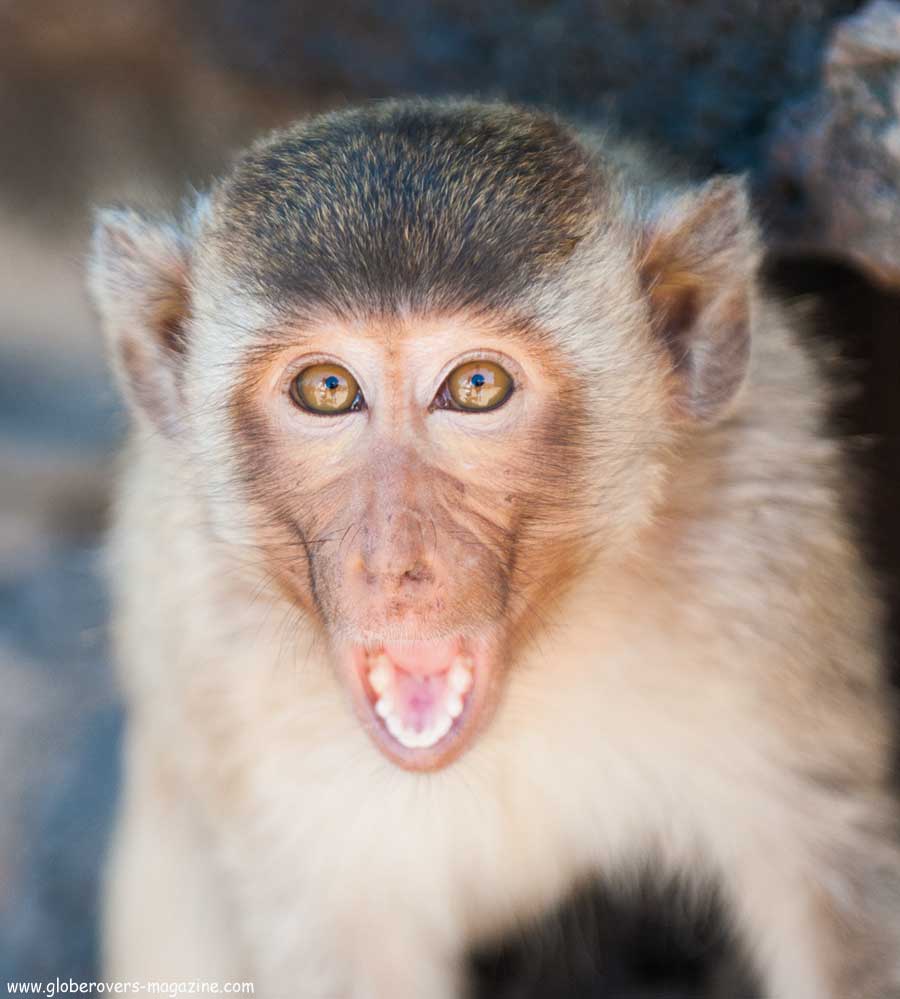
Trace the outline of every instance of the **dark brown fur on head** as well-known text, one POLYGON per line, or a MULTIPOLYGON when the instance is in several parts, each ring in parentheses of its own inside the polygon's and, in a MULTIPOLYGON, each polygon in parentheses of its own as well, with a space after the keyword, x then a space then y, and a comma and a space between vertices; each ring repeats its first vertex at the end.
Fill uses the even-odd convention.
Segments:
POLYGON ((216 236, 236 274, 280 300, 286 295, 307 306, 320 306, 339 314, 383 311, 403 307, 442 310, 508 304, 530 283, 566 259, 587 230, 593 204, 603 184, 585 148, 551 116, 514 108, 465 102, 388 102, 331 114, 300 123, 261 142, 239 162, 233 174, 215 193, 221 209, 216 236))

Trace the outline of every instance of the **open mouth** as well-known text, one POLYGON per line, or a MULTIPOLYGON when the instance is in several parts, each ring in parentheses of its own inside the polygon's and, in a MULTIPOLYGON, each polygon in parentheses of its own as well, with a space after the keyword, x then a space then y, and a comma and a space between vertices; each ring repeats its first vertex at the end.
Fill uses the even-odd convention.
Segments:
POLYGON ((352 648, 360 705, 368 721, 367 727, 378 745, 394 762, 411 769, 435 769, 455 758, 467 742, 466 735, 473 728, 479 702, 484 653, 480 643, 454 638, 430 641, 394 642, 368 646, 357 645, 352 648))

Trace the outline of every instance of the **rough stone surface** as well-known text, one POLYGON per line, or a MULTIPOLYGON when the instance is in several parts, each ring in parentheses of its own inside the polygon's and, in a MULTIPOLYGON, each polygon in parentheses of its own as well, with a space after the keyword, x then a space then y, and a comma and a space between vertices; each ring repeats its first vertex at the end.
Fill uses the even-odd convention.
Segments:
POLYGON ((900 287, 900 1, 874 0, 863 9, 837 25, 826 48, 820 88, 811 96, 788 104, 777 121, 769 146, 769 161, 766 179, 780 238, 786 248, 813 249, 850 257, 876 279, 900 287))

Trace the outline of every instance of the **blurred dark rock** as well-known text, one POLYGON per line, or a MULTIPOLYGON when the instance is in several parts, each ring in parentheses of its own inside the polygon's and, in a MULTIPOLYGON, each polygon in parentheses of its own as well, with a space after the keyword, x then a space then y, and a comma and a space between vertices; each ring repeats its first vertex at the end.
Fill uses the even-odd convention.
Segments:
POLYGON ((813 96, 788 104, 779 117, 770 140, 765 181, 778 236, 784 245, 798 251, 812 249, 849 257, 874 278, 900 287, 900 1, 874 0, 861 11, 836 25, 826 49, 820 86, 813 96))
POLYGON ((768 117, 787 97, 798 94, 815 84, 822 43, 831 22, 860 6, 853 0, 731 0, 554 0, 457 0, 448 4, 415 0, 350 0, 331 6, 313 0, 201 0, 191 5, 193 30, 205 42, 208 58, 256 81, 335 102, 402 93, 479 93, 548 106, 591 118, 611 117, 633 134, 661 143, 699 169, 742 170, 756 165, 768 117))

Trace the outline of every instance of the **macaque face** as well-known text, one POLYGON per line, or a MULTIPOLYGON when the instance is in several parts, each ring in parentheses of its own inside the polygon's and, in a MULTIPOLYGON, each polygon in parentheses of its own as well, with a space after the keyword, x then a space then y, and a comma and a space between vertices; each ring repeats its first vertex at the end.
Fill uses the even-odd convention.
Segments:
POLYGON ((90 283, 135 415, 196 472, 182 488, 199 491, 217 538, 257 555, 285 598, 317 630, 363 725, 387 757, 408 769, 438 769, 472 745, 489 720, 526 645, 543 632, 572 581, 638 549, 638 533, 654 519, 682 435, 722 418, 742 383, 749 353, 749 321, 755 241, 741 184, 722 180, 669 197, 628 196, 613 166, 552 117, 503 106, 452 102, 390 102, 307 120, 254 146, 197 206, 185 229, 126 210, 102 215, 96 231, 90 283))
POLYGON ((532 603, 572 572, 579 553, 566 483, 578 479, 578 449, 569 445, 585 415, 579 403, 579 376, 538 346, 531 331, 515 324, 453 317, 406 316, 353 321, 320 319, 253 355, 232 403, 233 422, 265 527, 258 537, 285 592, 320 623, 360 721, 387 757, 410 769, 432 769, 446 764, 467 747, 490 718, 532 603), (550 450, 567 461, 541 460, 550 450))

